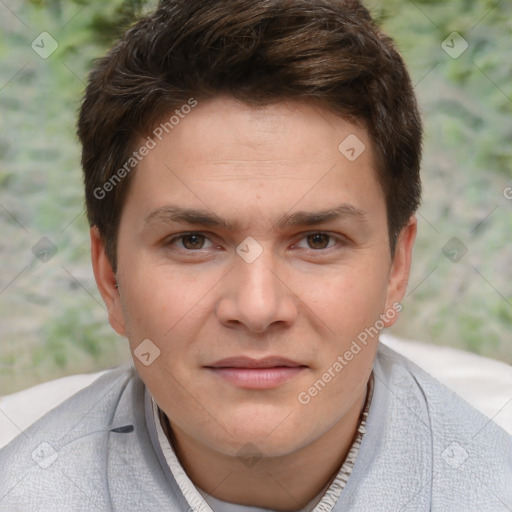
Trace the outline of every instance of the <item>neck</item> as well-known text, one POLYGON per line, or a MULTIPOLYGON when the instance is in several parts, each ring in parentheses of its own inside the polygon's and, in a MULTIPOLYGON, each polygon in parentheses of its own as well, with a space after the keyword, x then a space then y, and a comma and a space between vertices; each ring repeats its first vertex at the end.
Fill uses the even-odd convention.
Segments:
POLYGON ((242 505, 259 507, 286 512, 299 510, 303 508, 328 485, 332 482, 344 461, 356 434, 366 397, 366 388, 364 392, 342 418, 312 443, 305 445, 286 455, 276 456, 248 458, 243 464, 239 458, 212 449, 190 437, 176 425, 170 424, 164 413, 160 412, 165 433, 183 467, 191 480, 195 485, 217 499, 242 505))

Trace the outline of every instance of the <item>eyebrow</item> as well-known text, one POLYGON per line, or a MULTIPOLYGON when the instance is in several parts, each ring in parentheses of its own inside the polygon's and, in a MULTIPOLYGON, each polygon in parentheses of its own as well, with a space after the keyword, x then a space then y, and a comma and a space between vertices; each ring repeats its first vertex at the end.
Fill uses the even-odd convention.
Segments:
MULTIPOLYGON (((166 223, 177 222, 201 225, 207 227, 219 227, 231 231, 236 231, 240 229, 240 224, 237 222, 232 222, 222 218, 213 213, 208 211, 171 205, 165 205, 149 212, 144 219, 144 224, 147 225, 156 222, 162 222, 166 223)), ((299 211, 289 214, 285 214, 276 222, 275 226, 280 229, 285 229, 286 227, 309 226, 315 225, 335 220, 341 220, 345 218, 353 218, 359 221, 366 221, 367 219, 365 212, 349 204, 344 203, 334 208, 317 211, 299 211)))

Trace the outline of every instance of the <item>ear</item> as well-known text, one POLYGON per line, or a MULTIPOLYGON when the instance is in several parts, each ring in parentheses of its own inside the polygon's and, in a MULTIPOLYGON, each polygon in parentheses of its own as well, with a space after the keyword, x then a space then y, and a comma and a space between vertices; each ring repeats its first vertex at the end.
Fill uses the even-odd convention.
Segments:
POLYGON ((119 291, 116 286, 117 280, 105 251, 103 240, 97 227, 93 226, 90 230, 92 266, 97 286, 102 297, 108 312, 109 323, 116 332, 122 336, 126 336, 126 330, 123 312, 121 307, 119 291))
MULTIPOLYGON (((411 216, 406 227, 404 227, 399 236, 396 244, 394 258, 391 266, 388 283, 385 311, 396 310, 396 304, 401 302, 405 294, 409 278, 412 258, 412 252, 417 230, 417 220, 415 216, 411 216)), ((389 319, 387 314, 385 315, 384 321, 385 327, 389 327, 396 322, 398 315, 394 315, 389 319)))

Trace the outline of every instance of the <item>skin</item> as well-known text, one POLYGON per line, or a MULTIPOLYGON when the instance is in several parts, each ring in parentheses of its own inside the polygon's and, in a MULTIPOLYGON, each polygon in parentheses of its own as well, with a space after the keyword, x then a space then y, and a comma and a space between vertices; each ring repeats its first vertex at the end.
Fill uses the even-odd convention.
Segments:
MULTIPOLYGON (((122 213, 118 236, 118 287, 97 229, 91 228, 93 269, 114 330, 128 338, 132 353, 144 339, 151 339, 161 353, 148 367, 133 357, 137 371, 173 428, 170 437, 182 465, 195 485, 221 500, 285 511, 297 510, 314 498, 337 473, 350 447, 366 395, 367 383, 377 348, 377 335, 306 405, 296 397, 311 387, 363 331, 404 298, 417 224, 413 216, 401 233, 392 259, 389 248, 385 200, 374 169, 371 143, 365 130, 320 108, 299 101, 281 102, 262 108, 253 108, 226 96, 199 103, 142 161, 135 172, 122 213), (274 389, 244 389, 228 383, 204 366, 223 358, 243 355, 257 359, 272 355, 284 356, 308 367, 274 389), (200 209, 236 224, 230 228, 170 221, 162 213, 145 222, 151 212, 169 205, 200 209), (281 217, 301 211, 315 212, 337 207, 342 203, 362 212, 311 225, 277 226, 281 217), (337 148, 349 134, 355 134, 367 149, 352 163, 337 148), (249 264, 235 250, 248 236, 254 238, 264 252, 249 264), (251 448, 260 459, 253 465, 245 464, 240 455, 251 448), (196 238, 170 238, 192 231, 204 236, 196 238)), ((396 316, 383 324, 390 327, 396 316)))

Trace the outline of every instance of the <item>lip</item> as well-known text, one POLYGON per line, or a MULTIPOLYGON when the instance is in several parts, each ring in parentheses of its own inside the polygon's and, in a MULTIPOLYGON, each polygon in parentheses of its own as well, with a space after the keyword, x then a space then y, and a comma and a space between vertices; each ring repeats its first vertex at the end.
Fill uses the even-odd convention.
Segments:
POLYGON ((243 368, 250 369, 282 367, 293 367, 306 366, 292 360, 278 356, 270 356, 260 359, 255 359, 244 356, 240 356, 236 357, 233 357, 222 359, 206 366, 210 368, 243 368))
POLYGON ((235 357, 223 359, 204 367, 206 368, 227 382, 238 387, 248 389, 269 389, 274 388, 303 372, 308 367, 297 362, 284 358, 276 356, 271 356, 261 359, 254 359, 246 357, 235 357))

